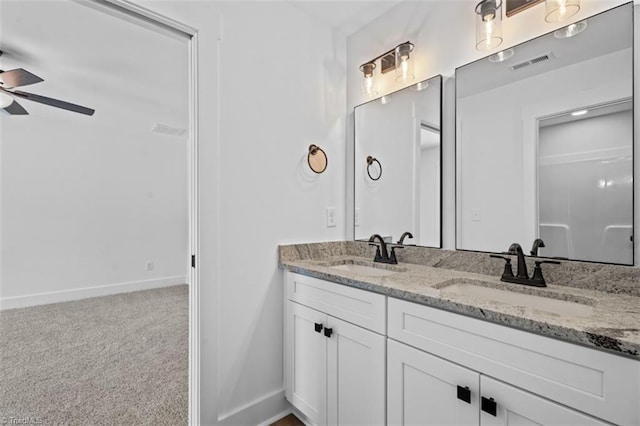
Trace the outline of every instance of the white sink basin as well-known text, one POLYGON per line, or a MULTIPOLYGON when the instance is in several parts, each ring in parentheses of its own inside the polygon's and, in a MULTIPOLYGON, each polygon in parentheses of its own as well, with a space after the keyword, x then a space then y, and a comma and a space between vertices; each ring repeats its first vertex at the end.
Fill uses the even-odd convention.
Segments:
POLYGON ((388 269, 380 267, 366 265, 355 263, 348 263, 346 262, 341 264, 329 266, 329 268, 341 271, 349 272, 355 274, 372 277, 381 277, 393 275, 402 271, 398 270, 388 269))
POLYGON ((459 295, 490 302, 495 302, 538 310, 562 316, 583 317, 590 317, 593 313, 593 307, 588 304, 529 294, 483 286, 465 283, 456 283, 440 289, 441 294, 454 296, 459 295))

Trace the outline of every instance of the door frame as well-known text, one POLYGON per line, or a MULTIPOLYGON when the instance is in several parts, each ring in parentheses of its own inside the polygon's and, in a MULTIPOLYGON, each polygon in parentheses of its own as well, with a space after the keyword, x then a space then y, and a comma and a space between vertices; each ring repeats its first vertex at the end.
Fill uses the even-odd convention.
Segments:
POLYGON ((133 3, 128 0, 89 0, 94 4, 106 7, 131 17, 137 18, 152 24, 185 36, 188 40, 189 57, 188 72, 189 107, 188 144, 188 215, 189 219, 188 230, 188 246, 191 253, 185 261, 185 265, 189 271, 188 277, 189 297, 188 390, 188 421, 190 425, 200 425, 200 290, 199 269, 196 262, 199 258, 199 174, 198 170, 199 158, 199 144, 198 59, 199 55, 198 44, 198 30, 148 9, 133 3))

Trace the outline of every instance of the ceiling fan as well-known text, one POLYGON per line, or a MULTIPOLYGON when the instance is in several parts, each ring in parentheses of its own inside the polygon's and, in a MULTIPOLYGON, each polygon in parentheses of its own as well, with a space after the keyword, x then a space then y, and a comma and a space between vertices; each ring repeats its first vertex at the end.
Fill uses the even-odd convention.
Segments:
MULTIPOLYGON (((43 79, 23 69, 20 68, 6 71, 0 70, 0 108, 10 115, 28 115, 28 112, 15 100, 18 98, 35 102, 90 116, 94 114, 94 110, 89 108, 63 101, 31 93, 15 90, 16 87, 26 86, 44 81, 43 79)), ((2 51, 0 51, 0 56, 2 55, 2 51)))

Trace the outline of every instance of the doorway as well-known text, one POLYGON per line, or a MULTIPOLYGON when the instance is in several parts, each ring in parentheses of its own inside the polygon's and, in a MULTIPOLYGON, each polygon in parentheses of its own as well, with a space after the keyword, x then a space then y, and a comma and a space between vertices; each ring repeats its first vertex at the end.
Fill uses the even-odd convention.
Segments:
MULTIPOLYGON (((138 9, 123 6, 117 2, 8 2, 3 2, 0 45, 5 54, 0 62, 1 69, 26 68, 45 78, 45 82, 29 91, 96 107, 96 116, 84 121, 65 111, 47 111, 46 106, 28 105, 30 115, 19 121, 2 118, 2 240, 2 275, 0 279, 0 307, 8 312, 25 307, 79 300, 97 296, 118 297, 131 292, 173 287, 177 284, 188 283, 188 302, 197 296, 197 276, 190 260, 197 247, 197 170, 193 68, 194 50, 191 33, 172 23, 162 22, 138 9), (23 34, 37 15, 52 21, 69 33, 53 35, 34 32, 16 42, 10 22, 21 22, 23 34), (160 60, 153 68, 151 51, 167 54, 181 46, 184 79, 162 76, 170 67, 170 60, 160 60), (114 43, 114 34, 132 34, 165 40, 174 47, 145 49, 143 41, 131 37, 127 43, 114 43), (116 27, 92 42, 89 33, 109 22, 116 27), (151 70, 134 73, 133 78, 125 78, 123 73, 146 61, 151 70), (144 96, 156 87, 170 103, 144 96), (109 42, 120 52, 118 57, 108 59, 109 42), (51 18, 58 15, 75 22, 62 25, 51 18), (78 54, 70 54, 69 46, 88 49, 78 54), (45 49, 55 52, 55 57, 46 57, 45 49), (178 218, 180 225, 167 225, 178 218), (174 96, 182 90, 185 99, 174 96), (73 19, 76 12, 86 17, 73 19), (185 115, 177 120, 178 109, 185 115), (136 242, 144 243, 144 247, 134 247, 136 242)), ((187 316, 190 349, 197 348, 197 313, 189 309, 187 316)), ((49 354, 42 347, 43 363, 49 354)), ((74 404, 83 401, 79 393, 74 404)))

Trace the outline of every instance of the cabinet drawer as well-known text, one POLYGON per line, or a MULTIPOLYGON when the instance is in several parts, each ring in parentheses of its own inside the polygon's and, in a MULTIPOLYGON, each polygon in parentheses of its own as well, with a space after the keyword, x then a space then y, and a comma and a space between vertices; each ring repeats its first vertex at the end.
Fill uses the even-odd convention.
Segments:
POLYGON ((287 271, 285 272, 287 299, 318 310, 335 317, 371 330, 381 334, 386 334, 386 297, 382 295, 314 278, 301 275, 287 271))
POLYGON ((640 405, 636 403, 640 398, 640 361, 630 359, 523 331, 396 299, 388 298, 388 336, 392 338, 506 382, 518 384, 521 388, 614 423, 634 425, 640 424, 640 405))

